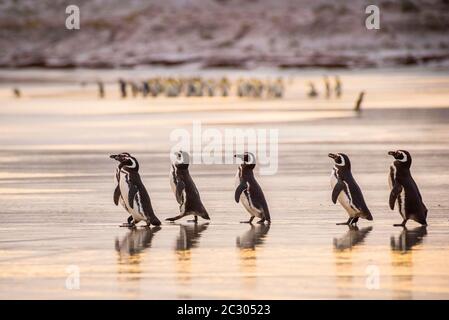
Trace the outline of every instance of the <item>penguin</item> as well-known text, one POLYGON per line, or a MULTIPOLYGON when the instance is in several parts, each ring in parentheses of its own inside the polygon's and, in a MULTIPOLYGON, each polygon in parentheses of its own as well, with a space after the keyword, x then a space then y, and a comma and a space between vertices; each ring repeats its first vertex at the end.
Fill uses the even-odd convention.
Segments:
POLYGON ((102 81, 97 81, 98 90, 98 94, 99 98, 104 98, 105 94, 104 85, 102 81))
POLYGON ((362 91, 360 92, 355 105, 354 107, 354 111, 360 112, 361 110, 362 104, 365 94, 365 93, 366 92, 362 91))
POLYGON ((13 95, 14 93, 15 98, 20 98, 21 96, 21 92, 19 88, 14 88, 13 91, 13 95))
POLYGON ((116 206, 120 202, 125 209, 130 215, 126 223, 121 226, 127 227, 134 227, 139 221, 146 221, 148 226, 149 225, 159 226, 161 223, 154 213, 148 193, 139 175, 139 165, 137 159, 133 157, 128 153, 123 153, 116 155, 112 155, 109 157, 119 162, 116 172, 115 178, 117 183, 114 193, 113 199, 116 206))
POLYGON ((127 85, 126 81, 122 80, 124 79, 120 79, 118 80, 119 84, 120 93, 122 98, 126 98, 127 96, 127 85))
POLYGON ((331 88, 329 80, 327 76, 324 76, 323 79, 325 86, 325 94, 326 98, 330 98, 331 94, 331 88))
POLYGON ((409 219, 411 219, 425 226, 427 225, 426 219, 428 210, 423 202, 420 192, 417 185, 412 177, 410 170, 412 159, 410 154, 407 150, 388 151, 389 155, 393 156, 395 160, 390 167, 389 178, 390 191, 389 203, 390 209, 394 211, 395 204, 398 203, 398 210, 403 219, 403 222, 399 224, 394 224, 394 226, 400 226, 404 227, 409 219))
POLYGON ((240 200, 242 204, 252 217, 247 221, 242 221, 241 223, 251 223, 255 217, 261 218, 257 223, 261 224, 266 222, 271 223, 271 219, 267 203, 265 199, 264 194, 260 186, 257 182, 254 176, 253 170, 256 166, 255 161, 255 157, 252 153, 246 152, 240 155, 238 154, 234 155, 235 158, 240 158, 243 162, 239 167, 235 179, 235 200, 238 204, 240 200))
POLYGON ((200 195, 192 178, 188 170, 189 164, 189 156, 187 152, 180 151, 174 153, 175 157, 171 167, 170 176, 170 184, 173 192, 179 205, 180 214, 174 217, 165 219, 172 222, 189 215, 194 215, 194 220, 188 221, 191 222, 198 223, 198 215, 204 219, 211 220, 200 198, 200 195))
POLYGON ((311 82, 309 82, 309 85, 310 89, 307 95, 309 96, 307 97, 313 98, 318 96, 318 92, 317 92, 313 83, 311 82))
POLYGON ((341 97, 342 91, 342 86, 339 76, 335 76, 335 86, 334 88, 336 97, 339 98, 341 97))
POLYGON ((345 209, 348 212, 349 218, 345 223, 337 223, 337 225, 356 225, 360 217, 371 221, 373 218, 366 204, 361 190, 352 175, 351 170, 351 164, 348 156, 342 153, 335 154, 329 153, 329 157, 333 159, 335 164, 331 174, 332 200, 334 204, 338 201, 345 209))

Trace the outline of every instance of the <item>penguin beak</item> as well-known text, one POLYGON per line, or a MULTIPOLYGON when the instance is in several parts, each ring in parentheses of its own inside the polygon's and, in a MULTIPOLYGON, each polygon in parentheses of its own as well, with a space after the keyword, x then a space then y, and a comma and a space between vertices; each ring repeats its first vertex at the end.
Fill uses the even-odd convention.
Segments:
POLYGON ((118 160, 117 157, 118 159, 118 155, 110 155, 110 157, 111 159, 118 160))
POLYGON ((389 150, 388 155, 394 156, 392 157, 396 157, 396 151, 390 151, 389 150))
POLYGON ((329 153, 328 156, 329 157, 333 159, 335 159, 339 156, 338 155, 331 153, 329 153))
POLYGON ((244 155, 238 154, 236 154, 235 153, 234 158, 238 158, 242 160, 243 161, 244 159, 244 155))

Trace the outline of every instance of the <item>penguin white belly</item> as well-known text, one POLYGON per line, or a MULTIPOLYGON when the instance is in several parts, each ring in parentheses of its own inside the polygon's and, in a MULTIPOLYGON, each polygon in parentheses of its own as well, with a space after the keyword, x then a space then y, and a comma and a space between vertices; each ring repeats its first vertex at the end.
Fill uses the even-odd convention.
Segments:
MULTIPOLYGON (((338 201, 343 207, 347 212, 350 217, 356 217, 360 211, 355 209, 352 205, 351 199, 348 197, 344 191, 341 191, 337 199, 338 201)), ((338 181, 336 175, 335 176, 335 171, 334 169, 331 173, 331 186, 332 190, 333 190, 338 181)), ((346 184, 346 188, 349 190, 348 186, 346 184)))
MULTIPOLYGON (((397 200, 398 211, 403 218, 405 218, 405 191, 403 187, 402 190, 399 194, 397 200)), ((392 190, 394 185, 394 181, 396 178, 396 168, 393 163, 390 167, 390 171, 391 169, 393 173, 393 178, 391 175, 391 171, 390 174, 388 175, 388 179, 390 190, 391 191, 392 190)))
MULTIPOLYGON (((242 192, 240 196, 240 200, 239 200, 247 211, 249 212, 251 216, 256 216, 254 217, 262 218, 262 212, 258 209, 253 206, 250 200, 246 197, 245 192, 242 192)), ((235 188, 236 188, 240 185, 240 181, 239 172, 237 172, 235 179, 235 188)))
POLYGON ((120 178, 120 182, 119 184, 122 201, 121 202, 127 211, 127 212, 131 214, 136 224, 137 223, 142 220, 146 221, 147 219, 145 216, 140 199, 140 195, 138 191, 133 200, 133 208, 130 208, 128 198, 129 192, 128 177, 128 173, 121 170, 120 178))
POLYGON ((173 193, 176 195, 176 184, 174 178, 175 180, 176 174, 173 164, 169 174, 170 185, 173 193))

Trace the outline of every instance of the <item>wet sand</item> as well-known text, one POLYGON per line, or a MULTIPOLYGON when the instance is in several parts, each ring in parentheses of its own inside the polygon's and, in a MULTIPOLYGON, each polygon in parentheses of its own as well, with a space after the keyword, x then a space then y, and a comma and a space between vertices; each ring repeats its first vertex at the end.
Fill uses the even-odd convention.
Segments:
MULTIPOLYGON (((23 84, 24 99, 11 98, 10 84, 2 80, 0 90, 0 299, 32 298, 87 299, 121 298, 128 299, 200 298, 223 299, 358 299, 449 299, 449 191, 447 160, 449 153, 449 76, 447 72, 414 70, 395 73, 388 71, 367 71, 343 74, 344 96, 341 100, 304 99, 304 83, 307 78, 321 79, 318 71, 296 76, 288 89, 284 100, 253 100, 231 98, 119 99, 114 94, 101 101, 96 99, 96 86, 81 88, 73 84, 23 84), (204 128, 224 129, 234 127, 279 129, 279 169, 276 175, 257 177, 267 197, 273 220, 272 226, 238 224, 249 215, 233 201, 235 165, 192 165, 190 171, 213 220, 196 226, 182 221, 178 224, 165 223, 159 228, 130 230, 118 227, 127 217, 122 208, 114 206, 112 200, 114 163, 107 155, 127 150, 140 160, 141 174, 149 192, 157 215, 163 219, 177 214, 177 204, 169 186, 169 133, 176 128, 183 127, 191 130, 192 120, 201 120, 204 128), (412 221, 405 230, 391 226, 401 220, 398 212, 389 211, 387 173, 391 160, 386 151, 399 148, 409 149, 413 156, 412 172, 429 210, 429 226, 423 229, 412 221), (374 222, 360 221, 358 230, 334 224, 346 220, 346 212, 330 200, 329 177, 332 165, 327 152, 345 152, 351 157, 354 176, 359 183, 374 217, 374 222), (70 290, 65 287, 70 265, 80 269, 80 289, 70 290), (350 111, 357 93, 367 87, 365 110, 360 115, 350 111), (378 289, 369 284, 372 273, 379 273, 378 289)), ((107 89, 116 91, 116 85, 108 84, 107 89)), ((11 73, 2 72, 0 77, 6 78, 11 73)))

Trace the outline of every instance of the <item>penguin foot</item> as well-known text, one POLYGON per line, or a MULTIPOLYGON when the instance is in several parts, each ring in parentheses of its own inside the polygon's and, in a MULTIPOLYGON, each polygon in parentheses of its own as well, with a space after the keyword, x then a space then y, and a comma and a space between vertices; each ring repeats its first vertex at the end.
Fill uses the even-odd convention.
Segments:
POLYGON ((241 221, 239 222, 243 224, 244 223, 252 224, 252 220, 247 220, 249 221, 241 221))
POLYGON ((257 224, 264 224, 265 223, 265 219, 262 219, 258 221, 257 224))
POLYGON ((119 227, 123 227, 134 228, 135 226, 135 224, 133 223, 124 223, 120 225, 119 226, 119 227))
POLYGON ((405 227, 407 220, 402 220, 404 221, 400 224, 395 224, 392 226, 399 227, 405 227))
POLYGON ((347 222, 344 222, 340 223, 336 223, 336 225, 348 225, 351 223, 347 222))
POLYGON ((166 218, 165 221, 168 221, 173 222, 183 217, 183 215, 179 215, 174 217, 168 218, 166 218))
POLYGON ((187 220, 187 222, 192 222, 196 224, 198 223, 198 216, 195 215, 193 220, 187 220))

